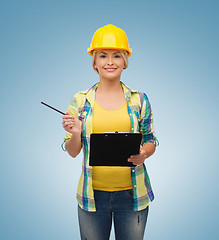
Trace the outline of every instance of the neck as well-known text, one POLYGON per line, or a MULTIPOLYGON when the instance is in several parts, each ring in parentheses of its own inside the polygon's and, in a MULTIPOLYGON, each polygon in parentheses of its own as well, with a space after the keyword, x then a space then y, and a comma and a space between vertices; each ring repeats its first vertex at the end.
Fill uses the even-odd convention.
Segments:
POLYGON ((100 82, 98 86, 98 92, 106 93, 115 92, 113 93, 117 92, 121 92, 122 88, 121 83, 120 81, 104 80, 105 81, 100 80, 100 82))

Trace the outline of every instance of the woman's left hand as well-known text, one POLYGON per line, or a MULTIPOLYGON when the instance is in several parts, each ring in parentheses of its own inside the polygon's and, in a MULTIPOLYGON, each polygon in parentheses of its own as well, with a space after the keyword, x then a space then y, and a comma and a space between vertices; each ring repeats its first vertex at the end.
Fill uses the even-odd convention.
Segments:
POLYGON ((145 150, 141 149, 140 150, 139 154, 133 155, 132 155, 128 158, 128 162, 131 162, 135 165, 139 165, 143 164, 145 160, 147 157, 145 150))

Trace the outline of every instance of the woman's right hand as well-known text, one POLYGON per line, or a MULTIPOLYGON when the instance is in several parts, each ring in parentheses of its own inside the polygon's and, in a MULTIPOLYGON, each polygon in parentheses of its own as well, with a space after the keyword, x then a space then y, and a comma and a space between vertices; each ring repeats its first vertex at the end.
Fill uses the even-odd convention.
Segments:
POLYGON ((81 125, 79 120, 76 116, 72 115, 71 114, 67 112, 66 115, 63 115, 63 120, 62 124, 64 129, 68 132, 72 134, 79 133, 81 133, 81 125))

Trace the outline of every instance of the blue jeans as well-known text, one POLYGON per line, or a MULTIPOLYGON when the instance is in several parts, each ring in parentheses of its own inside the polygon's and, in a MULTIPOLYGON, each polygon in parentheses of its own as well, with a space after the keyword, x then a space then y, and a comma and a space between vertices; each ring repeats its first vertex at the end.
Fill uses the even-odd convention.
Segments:
POLYGON ((133 193, 132 189, 128 190, 111 192, 104 191, 94 190, 94 195, 96 207, 96 212, 90 212, 82 210, 78 205, 78 213, 81 238, 81 240, 109 240, 111 229, 112 223, 112 219, 114 223, 115 235, 116 240, 142 240, 144 235, 145 228, 148 214, 148 206, 146 209, 136 212, 133 209, 133 193))

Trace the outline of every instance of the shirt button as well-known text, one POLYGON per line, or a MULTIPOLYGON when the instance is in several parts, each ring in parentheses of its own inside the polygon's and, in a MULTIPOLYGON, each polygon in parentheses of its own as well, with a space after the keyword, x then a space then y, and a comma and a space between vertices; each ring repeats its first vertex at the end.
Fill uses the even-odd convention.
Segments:
POLYGON ((136 185, 133 186, 136 188, 136 185))
POLYGON ((132 170, 132 172, 135 172, 135 170, 132 170))

